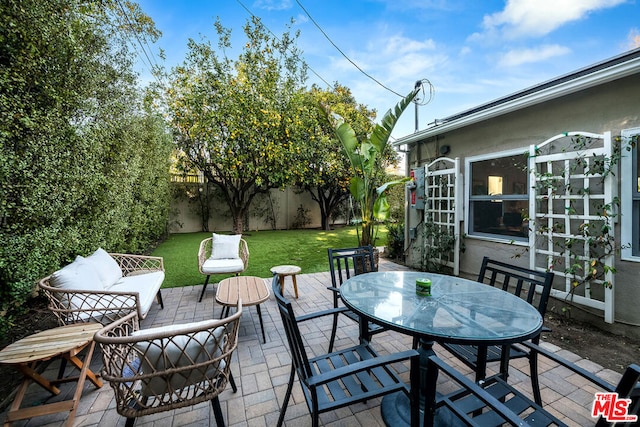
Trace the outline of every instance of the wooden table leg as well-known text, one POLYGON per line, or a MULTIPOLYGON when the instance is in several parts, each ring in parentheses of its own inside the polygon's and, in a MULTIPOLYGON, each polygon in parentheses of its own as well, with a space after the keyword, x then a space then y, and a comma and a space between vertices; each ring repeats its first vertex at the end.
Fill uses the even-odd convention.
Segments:
POLYGON ((29 379, 35 382, 53 394, 58 395, 60 391, 53 383, 45 378, 35 371, 35 363, 31 364, 21 364, 17 366, 18 370, 25 376, 25 380, 28 384, 29 379))
POLYGON ((102 383, 89 368, 94 350, 95 344, 92 340, 91 342, 78 347, 61 357, 71 362, 76 368, 80 369, 80 374, 76 377, 65 378, 60 380, 49 381, 34 371, 33 367, 26 364, 17 366, 26 377, 17 392, 13 402, 8 411, 4 426, 9 427, 13 421, 28 419, 35 417, 62 412, 69 412, 68 418, 63 425, 68 427, 72 427, 81 397, 85 381, 88 376, 97 387, 102 387, 102 383), (20 408, 29 384, 32 380, 42 386, 49 391, 59 393, 59 389, 53 385, 55 383, 77 381, 76 387, 73 398, 69 400, 45 404, 32 407, 20 408), (88 346, 88 350, 83 362, 77 356, 78 352, 88 346))

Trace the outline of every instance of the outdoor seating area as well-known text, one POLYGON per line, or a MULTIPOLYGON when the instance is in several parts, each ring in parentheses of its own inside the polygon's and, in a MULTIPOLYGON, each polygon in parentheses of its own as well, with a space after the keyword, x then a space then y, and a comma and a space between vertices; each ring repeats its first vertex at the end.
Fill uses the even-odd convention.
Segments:
MULTIPOLYGON (((229 383, 215 398, 217 403, 208 403, 206 398, 200 404, 176 405, 160 412, 129 413, 137 418, 135 425, 183 426, 188 425, 220 425, 216 420, 223 420, 227 426, 277 425, 283 406, 287 407, 283 422, 285 426, 312 426, 312 416, 299 381, 291 378, 292 364, 291 348, 274 293, 281 289, 277 278, 268 277, 268 271, 264 278, 265 284, 272 291, 267 300, 261 303, 261 320, 255 310, 243 309, 241 313, 236 348, 218 352, 212 359, 216 362, 225 358, 225 363, 216 363, 214 371, 230 370, 230 375, 222 374, 222 384, 229 383), (290 399, 287 392, 288 384, 291 384, 290 399), (266 336, 264 341, 262 327, 266 336)), ((584 379, 550 359, 541 356, 538 369, 541 397, 545 411, 569 426, 595 425, 595 421, 590 415, 595 392, 602 389, 587 384, 584 379)), ((333 293, 326 288, 332 284, 331 272, 303 274, 296 277, 301 291, 299 298, 283 298, 279 307, 291 306, 310 361, 326 354, 331 336, 333 316, 329 315, 320 320, 303 321, 305 315, 334 309, 333 293)), ((162 333, 163 327, 209 321, 203 330, 214 331, 222 308, 212 297, 197 303, 202 290, 202 286, 163 289, 164 310, 158 305, 152 305, 145 319, 138 320, 141 331, 157 328, 151 335, 137 338, 153 343, 168 335, 162 333)), ((125 426, 127 419, 116 412, 116 405, 124 405, 115 397, 109 378, 103 378, 104 386, 98 389, 90 382, 85 383, 73 425, 92 426, 102 425, 125 426)), ((360 403, 350 402, 347 406, 318 412, 319 426, 385 426, 381 411, 382 397, 371 397, 360 403)), ((376 334, 369 345, 379 356, 386 357, 398 353, 413 354, 414 337, 390 329, 376 334)), ((541 348, 575 363, 590 374, 595 373, 609 384, 617 384, 623 376, 541 340, 541 348)), ((528 358, 510 361, 508 384, 528 399, 533 401, 528 358)), ((27 404, 52 403, 69 399, 75 393, 75 384, 60 384, 60 394, 54 396, 35 384, 28 387, 23 400, 27 404)), ((339 316, 335 351, 360 347, 358 324, 345 316, 339 316)), ((434 366, 443 363, 461 373, 473 384, 475 371, 435 342, 433 349, 438 358, 430 362, 434 366)), ((16 426, 63 426, 67 418, 64 412, 12 423, 16 426)), ((454 391, 460 383, 446 380, 447 367, 439 366, 443 373, 438 379, 430 378, 430 385, 437 384, 439 394, 454 391)), ((90 370, 101 373, 104 361, 100 343, 96 344, 90 370)), ((378 271, 391 273, 408 269, 380 257, 378 271)), ((407 359, 399 365, 398 374, 405 384, 410 385, 411 364, 407 359)), ((56 377, 60 364, 55 360, 42 375, 56 377)), ((500 372, 500 364, 492 363, 486 367, 488 377, 500 372)), ((115 350, 120 338, 105 336, 102 340, 115 350)), ((123 390, 129 390, 129 377, 119 381, 123 390)), ((193 327, 186 332, 198 335, 200 329, 193 327)), ((122 345, 135 346, 133 339, 122 345)), ((172 373, 187 368, 172 368, 172 373)), ((0 416, 4 421, 6 410, 0 416)), ((110 367, 108 372, 118 372, 110 367)))

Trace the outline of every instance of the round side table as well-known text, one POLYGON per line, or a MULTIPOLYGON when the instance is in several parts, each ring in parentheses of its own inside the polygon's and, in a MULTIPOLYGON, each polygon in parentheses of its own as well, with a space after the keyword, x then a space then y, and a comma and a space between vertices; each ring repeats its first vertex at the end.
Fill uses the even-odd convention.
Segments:
POLYGON ((293 284, 294 289, 295 297, 298 298, 298 290, 296 276, 298 274, 301 272, 301 268, 297 266, 293 265, 279 265, 271 268, 271 273, 275 275, 276 273, 279 277, 279 281, 281 289, 281 293, 284 294, 284 281, 286 276, 291 276, 293 284))

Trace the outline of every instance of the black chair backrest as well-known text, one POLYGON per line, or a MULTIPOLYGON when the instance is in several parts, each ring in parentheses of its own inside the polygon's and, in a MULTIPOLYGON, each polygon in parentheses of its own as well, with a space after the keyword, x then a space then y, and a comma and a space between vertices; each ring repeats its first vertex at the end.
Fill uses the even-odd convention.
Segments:
POLYGON ((345 281, 354 275, 375 271, 376 269, 374 262, 373 247, 371 245, 352 248, 333 249, 328 248, 328 255, 332 284, 334 288, 338 288, 345 281))
POLYGON ((299 379, 304 382, 313 375, 312 371, 301 335, 298 326, 296 318, 291 304, 281 293, 281 289, 278 275, 274 275, 272 283, 272 288, 283 323, 290 349, 292 360, 297 372, 299 379))
POLYGON ((552 288, 554 272, 543 272, 529 269, 490 259, 491 258, 484 256, 479 275, 477 281, 483 283, 493 286, 500 282, 503 290, 514 293, 518 297, 525 299, 531 304, 535 306, 544 318, 550 293, 552 288), (539 299, 536 305, 534 301, 537 285, 542 287, 539 299))

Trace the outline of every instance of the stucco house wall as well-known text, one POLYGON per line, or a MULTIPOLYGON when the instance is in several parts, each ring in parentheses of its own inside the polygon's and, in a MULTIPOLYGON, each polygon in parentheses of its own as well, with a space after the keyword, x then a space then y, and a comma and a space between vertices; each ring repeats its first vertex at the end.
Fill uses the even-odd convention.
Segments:
MULTIPOLYGON (((450 126, 457 121, 463 121, 483 111, 491 111, 496 105, 513 103, 536 92, 536 87, 493 104, 486 105, 443 121, 446 126, 434 125, 426 130, 402 138, 393 144, 406 151, 407 170, 423 166, 446 152, 446 158, 460 158, 464 174, 464 159, 470 157, 512 150, 526 152, 531 144, 538 144, 558 134, 573 131, 600 133, 610 131, 615 138, 624 129, 640 127, 640 109, 637 104, 640 97, 640 67, 636 66, 635 72, 626 72, 622 77, 576 91, 549 98, 520 108, 516 106, 501 113, 458 126, 450 126)), ((640 337, 640 262, 622 260, 618 253, 615 262, 615 324, 605 324, 599 312, 579 306, 571 307, 572 316, 586 318, 607 330, 640 337)), ((460 259, 460 275, 473 278, 477 276, 483 256, 487 255, 529 268, 529 259, 526 242, 508 242, 506 238, 496 239, 466 235, 464 239, 465 250, 460 259)), ((422 219, 423 211, 408 207, 406 230, 417 226, 422 219)), ((407 235, 408 263, 417 263, 416 254, 411 251, 417 242, 411 242, 407 235)), ((571 84, 584 76, 578 73, 556 83, 559 87, 571 84)), ((549 310, 558 309, 564 302, 551 301, 549 310)), ((621 228, 619 220, 616 226, 616 238, 620 241, 621 228)), ((465 211, 463 222, 468 220, 468 206, 457 206, 465 211)), ((618 165, 617 178, 618 195, 620 193, 620 170, 618 165)), ((630 58, 636 62, 640 54, 639 50, 630 58)), ((464 185, 469 186, 468 177, 464 176, 464 185)), ((540 92, 546 88, 541 84, 540 92)))

